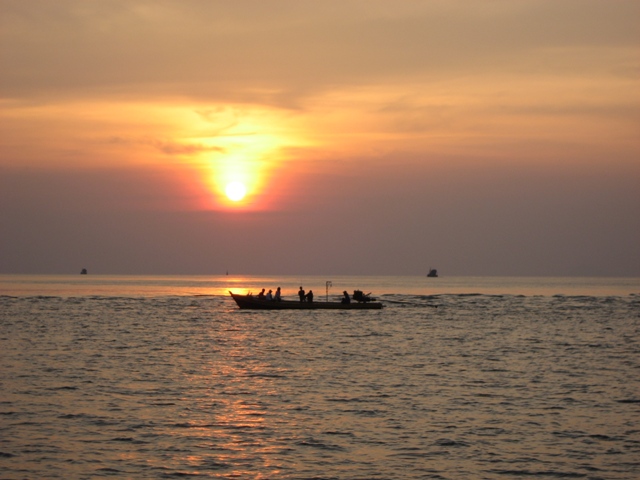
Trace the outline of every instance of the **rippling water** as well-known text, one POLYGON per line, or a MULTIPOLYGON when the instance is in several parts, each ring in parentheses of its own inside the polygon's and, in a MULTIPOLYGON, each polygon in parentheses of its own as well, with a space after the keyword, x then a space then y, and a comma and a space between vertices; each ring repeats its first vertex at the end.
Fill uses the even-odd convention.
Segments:
POLYGON ((640 479, 640 295, 545 295, 440 293, 436 296, 404 291, 382 294, 383 311, 240 311, 225 295, 184 294, 151 296, 123 281, 107 295, 56 291, 54 295, 15 294, 0 296, 0 478, 213 478, 418 479, 535 478, 640 479))

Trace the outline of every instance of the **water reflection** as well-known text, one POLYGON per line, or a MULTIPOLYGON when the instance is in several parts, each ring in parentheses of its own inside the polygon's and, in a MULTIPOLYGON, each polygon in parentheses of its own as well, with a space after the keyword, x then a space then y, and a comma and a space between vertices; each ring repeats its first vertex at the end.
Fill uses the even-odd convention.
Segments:
MULTIPOLYGON (((225 471, 225 476, 249 476, 250 471, 252 478, 267 478, 280 472, 281 466, 268 457, 281 450, 273 441, 275 427, 268 415, 268 399, 278 393, 273 381, 277 377, 272 366, 260 359, 260 352, 251 323, 251 319, 236 315, 217 335, 218 348, 212 349, 209 358, 203 363, 201 371, 187 378, 193 389, 200 391, 202 396, 196 400, 198 408, 188 413, 189 420, 182 435, 191 439, 196 436, 201 442, 197 445, 210 453, 201 455, 184 455, 183 462, 195 469, 204 465, 209 469, 217 466, 225 471), (243 465, 255 469, 255 464, 261 464, 263 475, 255 477, 255 470, 245 469, 243 465)), ((210 327, 220 328, 219 324, 210 327)))
POLYGON ((119 478, 156 478, 195 475, 229 478, 478 478, 529 477, 635 479, 637 475, 638 440, 637 419, 638 323, 640 304, 637 297, 600 298, 588 297, 445 296, 438 298, 439 309, 426 308, 411 295, 397 295, 399 301, 381 312, 244 312, 209 297, 114 298, 87 297, 81 302, 52 297, 0 298, 1 402, 1 478, 91 478, 108 475, 119 478))
POLYGON ((275 290, 278 286, 282 287, 284 297, 295 299, 299 285, 303 285, 305 290, 313 289, 319 297, 324 297, 327 281, 331 280, 333 286, 328 293, 337 299, 343 290, 351 291, 358 289, 373 292, 376 296, 391 294, 432 295, 439 294, 544 295, 572 295, 623 296, 640 293, 640 278, 613 278, 473 277, 440 277, 435 279, 424 276, 330 276, 258 276, 236 275, 202 276, 126 276, 104 275, 0 275, 0 290, 4 295, 27 296, 43 295, 62 296, 84 296, 88 295, 134 297, 186 296, 227 296, 230 290, 236 293, 258 292, 263 288, 275 290))

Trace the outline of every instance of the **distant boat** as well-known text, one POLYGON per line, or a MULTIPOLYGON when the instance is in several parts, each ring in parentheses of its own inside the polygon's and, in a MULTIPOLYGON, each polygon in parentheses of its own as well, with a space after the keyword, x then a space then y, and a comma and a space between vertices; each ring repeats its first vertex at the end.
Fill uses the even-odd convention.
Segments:
POLYGON ((237 304, 240 309, 269 310, 296 309, 296 310, 309 309, 343 309, 347 310, 356 309, 383 309, 382 303, 376 302, 361 302, 353 301, 350 303, 320 301, 306 302, 287 300, 276 301, 272 300, 260 299, 250 294, 248 295, 235 294, 230 291, 230 294, 237 304))
POLYGON ((438 274, 436 269, 431 269, 430 267, 429 272, 427 275, 427 277, 433 278, 438 277, 438 274))
POLYGON ((86 275, 88 272, 86 268, 83 268, 80 273, 83 275, 86 275))

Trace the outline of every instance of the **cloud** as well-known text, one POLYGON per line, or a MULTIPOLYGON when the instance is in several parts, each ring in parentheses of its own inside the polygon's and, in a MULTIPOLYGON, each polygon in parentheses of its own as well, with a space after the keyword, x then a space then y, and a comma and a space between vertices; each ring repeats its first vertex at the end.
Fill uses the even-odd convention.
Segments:
POLYGON ((2 96, 13 98, 94 95, 143 98, 180 97, 210 101, 251 102, 297 109, 302 99, 336 88, 417 80, 428 83, 453 76, 469 76, 488 69, 505 72, 524 67, 527 58, 549 49, 566 49, 555 63, 557 67, 576 61, 575 51, 590 51, 578 68, 592 70, 603 64, 619 69, 630 68, 624 59, 611 66, 611 51, 637 48, 636 18, 640 17, 640 4, 625 0, 613 4, 596 1, 454 2, 417 2, 351 1, 338 3, 286 1, 266 4, 259 1, 230 2, 180 1, 125 1, 99 2, 31 0, 2 2, 1 42, 12 47, 3 51, 2 96))
POLYGON ((134 146, 151 146, 165 154, 173 156, 192 156, 197 154, 210 152, 225 153, 225 149, 218 146, 212 146, 200 144, 190 144, 177 142, 169 140, 113 136, 107 139, 107 143, 115 145, 134 146))

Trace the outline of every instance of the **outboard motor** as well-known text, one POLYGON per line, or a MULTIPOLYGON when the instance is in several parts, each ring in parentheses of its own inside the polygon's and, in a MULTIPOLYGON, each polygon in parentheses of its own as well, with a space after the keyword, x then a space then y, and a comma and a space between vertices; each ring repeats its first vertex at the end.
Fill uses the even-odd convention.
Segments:
POLYGON ((353 297, 354 300, 360 303, 365 302, 371 302, 369 301, 375 300, 370 297, 370 293, 365 295, 362 291, 358 290, 354 290, 353 297))

